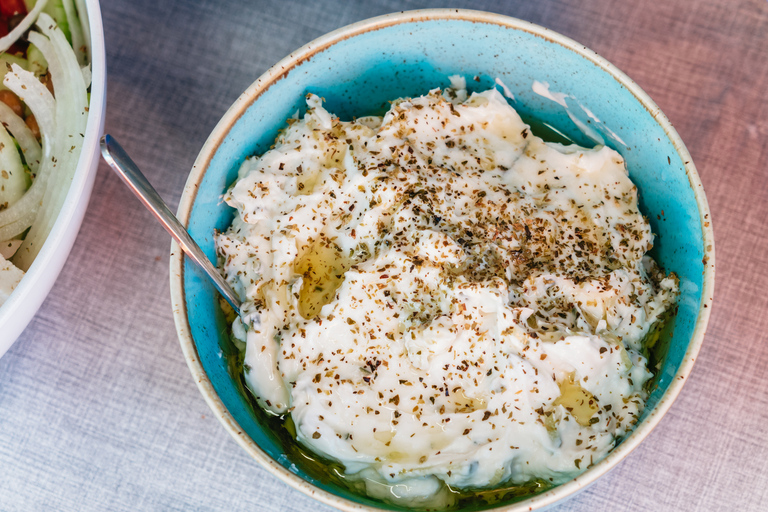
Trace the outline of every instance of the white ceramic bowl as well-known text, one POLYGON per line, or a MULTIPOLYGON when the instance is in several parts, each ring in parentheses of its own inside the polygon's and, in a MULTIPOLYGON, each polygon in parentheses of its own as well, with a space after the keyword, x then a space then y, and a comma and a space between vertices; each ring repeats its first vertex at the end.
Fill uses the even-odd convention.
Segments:
POLYGON ((103 131, 106 101, 106 62, 103 29, 100 8, 98 0, 86 0, 91 37, 92 84, 88 118, 83 147, 72 183, 56 222, 39 253, 28 271, 10 297, 0 308, 0 358, 11 347, 34 316, 55 282, 71 250, 83 219, 91 193, 99 160, 99 140, 103 131))

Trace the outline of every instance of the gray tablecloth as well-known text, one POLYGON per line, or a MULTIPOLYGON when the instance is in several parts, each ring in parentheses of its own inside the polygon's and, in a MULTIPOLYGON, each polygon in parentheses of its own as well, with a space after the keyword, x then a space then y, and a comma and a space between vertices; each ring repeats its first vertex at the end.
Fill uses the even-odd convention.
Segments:
MULTIPOLYGON (((240 449, 211 414, 191 378, 179 348, 171 314, 168 280, 169 237, 102 163, 81 233, 59 280, 37 316, 0 363, 0 510, 328 510, 272 477, 240 449)), ((573 38, 605 56, 641 85, 671 119, 693 155, 710 201, 717 240, 717 293, 707 336, 695 370, 680 397, 653 434, 623 463, 585 492, 558 507, 560 511, 723 510, 768 510, 768 129, 768 4, 765 0, 501 1, 451 1, 456 6, 499 12, 541 24, 573 38)), ((216 122, 238 95, 270 65, 305 43, 333 29, 375 15, 416 8, 445 6, 431 1, 266 1, 112 0, 103 3, 108 66, 107 130, 118 138, 174 209, 195 157, 216 122)))

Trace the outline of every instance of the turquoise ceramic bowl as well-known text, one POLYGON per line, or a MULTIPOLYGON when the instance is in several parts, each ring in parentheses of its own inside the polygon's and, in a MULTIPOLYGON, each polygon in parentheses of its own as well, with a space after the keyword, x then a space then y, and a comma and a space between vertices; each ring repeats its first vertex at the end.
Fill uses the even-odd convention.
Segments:
MULTIPOLYGON (((304 96, 311 91, 325 98, 328 109, 344 119, 383 111, 389 100, 447 86, 449 74, 466 76, 471 91, 495 87, 497 77, 514 97, 510 102, 521 114, 550 125, 581 144, 594 145, 593 138, 601 139, 622 154, 640 191, 641 205, 657 236, 653 255, 662 266, 680 276, 682 295, 674 324, 660 344, 661 365, 654 388, 637 428, 604 459, 570 482, 519 502, 512 500, 477 509, 498 507, 510 510, 529 510, 545 506, 575 493, 612 468, 645 438, 671 405, 689 375, 703 339, 713 296, 714 276, 713 234, 705 195, 687 149, 660 109, 632 80, 600 56, 573 41, 547 29, 520 20, 482 12, 443 9, 399 13, 364 21, 338 30, 312 42, 285 58, 252 84, 223 117, 204 146, 190 174, 177 214, 210 258, 215 258, 213 231, 226 229, 234 215, 221 198, 245 158, 266 151, 293 112, 304 109, 304 96), (546 81, 550 92, 549 99, 543 88, 546 81)), ((278 478, 326 503, 345 510, 398 509, 347 491, 335 484, 330 475, 313 469, 295 450, 292 442, 276 434, 260 411, 254 411, 227 359, 234 349, 229 345, 225 320, 214 288, 182 255, 175 243, 171 255, 171 286, 176 326, 188 365, 206 401, 236 441, 278 478)))

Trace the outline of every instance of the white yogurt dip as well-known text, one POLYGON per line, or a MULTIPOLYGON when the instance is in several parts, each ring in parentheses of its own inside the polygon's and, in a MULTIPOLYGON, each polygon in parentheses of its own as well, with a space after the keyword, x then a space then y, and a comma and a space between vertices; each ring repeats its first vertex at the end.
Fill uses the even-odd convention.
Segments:
POLYGON ((650 227, 637 208, 637 193, 620 154, 606 147, 586 148, 543 142, 495 89, 469 95, 460 87, 394 102, 386 115, 343 122, 323 109, 320 98, 309 94, 307 115, 291 121, 270 151, 243 164, 224 200, 239 212, 229 229, 215 239, 225 277, 244 301, 243 318, 235 321, 232 334, 245 344, 245 380, 261 406, 275 414, 291 414, 299 442, 316 453, 343 464, 347 477, 364 483, 371 496, 413 504, 451 505, 455 489, 471 489, 541 480, 555 484, 566 481, 601 459, 632 427, 643 408, 649 378, 644 343, 677 296, 677 277, 665 277, 646 254, 653 244, 650 227))

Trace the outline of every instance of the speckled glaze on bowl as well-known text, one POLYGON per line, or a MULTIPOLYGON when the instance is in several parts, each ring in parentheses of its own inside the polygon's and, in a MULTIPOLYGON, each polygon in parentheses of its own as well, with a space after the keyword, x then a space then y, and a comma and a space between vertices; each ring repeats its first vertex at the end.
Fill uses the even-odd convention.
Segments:
MULTIPOLYGON (((485 507, 513 511, 540 509, 577 492, 614 467, 648 435, 671 405, 689 375, 702 342, 711 307, 714 284, 714 242, 708 207, 697 172, 682 141, 662 112, 634 82, 607 61, 581 45, 550 30, 509 17, 474 11, 442 9, 399 13, 367 20, 332 32, 295 51, 259 78, 229 109, 206 142, 190 174, 177 214, 210 258, 215 258, 212 234, 229 226, 234 212, 221 201, 222 194, 234 180, 244 158, 266 151, 289 116, 303 107, 305 93, 312 92, 325 98, 327 109, 344 119, 382 111, 393 98, 423 94, 435 87, 448 85, 447 77, 456 73, 466 77, 471 91, 493 87, 498 77, 515 97, 509 102, 524 115, 532 115, 582 144, 593 145, 561 105, 532 91, 533 80, 549 83, 550 90, 569 94, 568 107, 582 107, 576 123, 585 123, 626 159, 630 174, 640 191, 641 205, 657 235, 653 255, 662 266, 680 276, 682 292, 672 338, 667 332, 661 343, 665 348, 661 368, 639 424, 607 457, 576 478, 547 492, 516 502, 505 502, 485 507)), ((207 403, 238 443, 274 475, 302 492, 343 510, 401 509, 350 492, 309 471, 301 460, 289 460, 279 438, 263 424, 229 371, 226 355, 232 350, 227 339, 227 325, 219 308, 217 295, 206 279, 185 260, 175 243, 171 252, 171 292, 177 329, 187 363, 207 403)))

